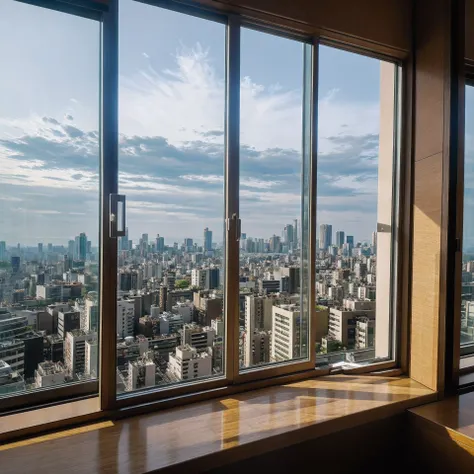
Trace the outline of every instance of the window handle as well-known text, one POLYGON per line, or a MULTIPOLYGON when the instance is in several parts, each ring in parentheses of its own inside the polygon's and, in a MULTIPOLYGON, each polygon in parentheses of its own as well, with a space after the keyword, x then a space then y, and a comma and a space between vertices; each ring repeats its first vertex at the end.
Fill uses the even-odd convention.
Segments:
POLYGON ((110 222, 110 237, 113 238, 121 237, 126 235, 126 196, 124 195, 112 193, 109 198, 110 222))
POLYGON ((241 232, 241 219, 237 217, 237 213, 234 213, 231 218, 227 219, 227 229, 230 233, 231 238, 232 236, 232 232, 234 235, 235 241, 239 241, 240 240, 241 232))

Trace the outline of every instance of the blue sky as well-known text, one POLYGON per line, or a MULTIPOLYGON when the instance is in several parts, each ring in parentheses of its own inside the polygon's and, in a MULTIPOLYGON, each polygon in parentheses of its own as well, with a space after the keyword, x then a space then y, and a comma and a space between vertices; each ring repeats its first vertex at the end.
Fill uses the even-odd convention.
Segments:
MULTIPOLYGON (((142 4, 122 0, 120 27, 120 191, 128 196, 128 229, 134 241, 144 232, 163 235, 169 244, 189 236, 201 242, 204 226, 212 229, 217 242, 222 228, 223 201, 225 26, 142 4)), ((0 59, 4 65, 0 79, 0 238, 9 244, 64 243, 84 230, 95 245, 98 233, 98 210, 99 44, 100 26, 92 21, 6 0, 0 0, 0 59)), ((280 235, 284 225, 300 218, 303 46, 297 42, 246 29, 242 30, 241 89, 241 172, 240 180, 242 229, 248 236, 268 238, 273 234, 280 235)), ((377 60, 322 46, 320 50, 318 222, 333 224, 333 230, 343 230, 360 240, 369 238, 376 225, 376 204, 379 113, 379 64, 377 60)))

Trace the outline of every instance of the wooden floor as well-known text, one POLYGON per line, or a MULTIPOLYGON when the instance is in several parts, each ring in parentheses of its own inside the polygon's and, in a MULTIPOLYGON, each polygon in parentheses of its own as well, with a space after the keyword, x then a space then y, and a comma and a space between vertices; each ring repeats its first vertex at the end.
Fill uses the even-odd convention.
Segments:
POLYGON ((281 448, 398 413, 414 406, 432 401, 436 398, 435 393, 410 379, 401 377, 387 377, 334 375, 240 394, 226 398, 207 401, 173 409, 121 420, 100 422, 95 424, 11 444, 0 446, 0 474, 24 474, 41 472, 74 473, 141 473, 162 470, 169 472, 199 472, 281 448))

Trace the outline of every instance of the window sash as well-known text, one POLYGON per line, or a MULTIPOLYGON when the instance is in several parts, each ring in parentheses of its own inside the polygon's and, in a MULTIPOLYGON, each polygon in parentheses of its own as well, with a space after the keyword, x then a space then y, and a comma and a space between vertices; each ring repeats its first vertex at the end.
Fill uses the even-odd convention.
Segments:
MULTIPOLYGON (((225 218, 226 224, 224 306, 225 328, 224 375, 206 381, 188 382, 117 395, 116 390, 116 352, 117 244, 117 239, 109 236, 110 211, 109 196, 118 192, 118 112, 119 0, 110 0, 106 9, 84 8, 53 0, 45 0, 40 6, 63 10, 73 14, 96 19, 101 22, 101 91, 100 104, 101 212, 100 239, 101 251, 100 276, 99 380, 88 384, 73 384, 63 389, 42 390, 40 398, 44 403, 99 392, 101 410, 112 410, 140 403, 170 398, 271 377, 312 370, 316 374, 328 371, 316 369, 316 354, 314 349, 316 309, 315 305, 316 245, 316 197, 318 118, 318 64, 319 36, 309 37, 238 16, 175 2, 134 0, 216 21, 226 23, 226 105, 225 138, 225 218), (308 324, 308 355, 304 358, 239 370, 239 243, 236 237, 236 225, 239 218, 240 68, 240 33, 242 26, 298 40, 304 43, 303 140, 303 160, 308 166, 308 181, 307 210, 308 214, 307 257, 303 259, 301 273, 306 272, 307 287, 305 293, 308 324)), ((38 401, 38 392, 4 398, 8 407, 26 406, 38 401)), ((400 137, 400 92, 396 99, 396 140, 400 137)), ((393 310, 392 323, 394 330, 399 318, 399 307, 393 310)), ((394 210, 404 208, 398 201, 403 198, 394 195, 394 210)), ((393 348, 397 340, 395 334, 391 334, 393 348)), ((400 240, 394 234, 393 247, 400 240)), ((395 80, 399 88, 400 71, 395 80)), ((391 284, 398 288, 401 283, 395 284, 395 276, 391 284)), ((388 365, 396 366, 395 358, 388 365)), ((393 254, 392 266, 397 262, 393 254)), ((27 0, 16 0, 36 4, 27 0)))

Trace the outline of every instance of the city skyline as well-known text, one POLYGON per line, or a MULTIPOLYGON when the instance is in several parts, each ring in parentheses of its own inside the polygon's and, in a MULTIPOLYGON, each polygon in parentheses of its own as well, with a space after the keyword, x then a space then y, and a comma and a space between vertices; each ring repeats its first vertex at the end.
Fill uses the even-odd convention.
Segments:
MULTIPOLYGON (((147 235, 151 241, 156 241, 156 237, 162 237, 166 246, 170 247, 176 243, 181 244, 186 240, 189 239, 201 246, 204 250, 209 250, 211 249, 204 249, 204 238, 202 239, 195 239, 191 237, 182 237, 179 241, 167 239, 165 235, 159 234, 154 235, 149 233, 146 233, 142 235, 147 235)), ((12 249, 17 248, 18 245, 29 248, 37 248, 41 245, 43 247, 41 251, 38 249, 38 252, 46 252, 50 250, 44 246, 49 246, 50 242, 38 242, 32 245, 22 245, 22 242, 10 243, 0 238, 0 260, 3 247, 1 244, 5 244, 6 249, 10 248, 12 249)), ((355 235, 349 235, 344 229, 332 230, 332 224, 320 224, 318 227, 321 233, 321 226, 328 226, 331 228, 332 236, 336 238, 338 233, 342 233, 343 239, 342 243, 346 243, 346 238, 352 238, 355 244, 359 243, 363 244, 371 241, 373 237, 373 232, 371 235, 371 239, 358 240, 355 235)), ((290 226, 294 229, 294 223, 289 223, 282 226, 281 234, 273 234, 267 237, 255 236, 244 233, 241 235, 245 236, 243 240, 250 239, 262 239, 268 242, 273 236, 282 237, 283 241, 285 240, 284 234, 285 236, 286 227, 290 226)), ((73 243, 77 246, 77 239, 84 234, 86 238, 88 237, 85 233, 80 233, 79 236, 74 237, 74 240, 71 239, 67 239, 67 243, 52 244, 53 247, 62 247, 70 250, 70 244, 73 243)), ((212 236, 215 235, 211 228, 205 227, 203 231, 210 231, 212 244, 220 246, 224 243, 221 241, 215 241, 212 236)), ((133 243, 133 245, 140 245, 141 237, 134 239, 130 239, 133 243)), ((337 244, 337 240, 330 245, 341 247, 337 244)), ((300 237, 300 228, 298 223, 298 240, 300 237)), ((91 247, 97 249, 99 245, 91 245, 91 247)), ((320 242, 320 238, 316 240, 320 242)), ((121 250, 119 246, 119 251, 121 250)))
MULTIPOLYGON (((120 51, 120 102, 119 191, 127 195, 128 226, 133 240, 146 231, 176 240, 185 234, 198 239, 204 223, 214 230, 216 242, 223 219, 225 27, 219 24, 124 0, 121 4, 121 33, 127 46, 120 51), (167 42, 156 41, 156 30, 167 37, 167 42)), ((0 217, 0 227, 6 230, 5 241, 20 240, 33 246, 36 241, 60 243, 71 233, 86 232, 93 243, 97 241, 99 218, 98 174, 99 170, 98 132, 99 128, 99 25, 92 21, 38 8, 33 16, 31 6, 6 2, 1 5, 1 16, 13 19, 1 31, 0 38, 15 38, 4 51, 10 67, 1 74, 0 91, 12 91, 8 95, 0 93, 2 112, 0 119, 0 202, 5 210, 0 217), (21 78, 36 77, 40 89, 28 88, 21 78), (70 49, 78 40, 82 47, 72 56, 70 49), (57 49, 53 57, 49 52, 52 41, 57 49), (56 37, 64 37, 64 44, 57 44, 56 37)), ((279 220, 300 217, 301 113, 303 60, 301 43, 244 29, 242 33, 241 95, 242 99, 240 185, 242 231, 255 236, 279 232, 279 220), (277 50, 282 59, 275 62, 277 50)), ((318 218, 337 227, 344 225, 347 232, 369 239, 363 230, 375 224, 379 97, 379 61, 321 45, 320 50, 320 98, 318 186, 318 218)))

